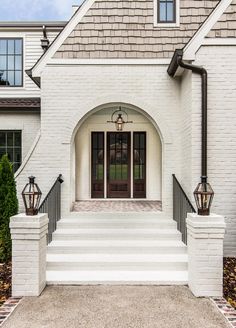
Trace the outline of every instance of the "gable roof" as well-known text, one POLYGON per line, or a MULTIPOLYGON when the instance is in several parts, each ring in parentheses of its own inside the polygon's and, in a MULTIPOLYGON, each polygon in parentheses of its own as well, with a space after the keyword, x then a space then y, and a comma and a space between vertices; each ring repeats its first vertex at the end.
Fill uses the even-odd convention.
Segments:
POLYGON ((96 0, 84 0, 84 1, 81 5, 68 22, 63 30, 59 34, 51 44, 47 51, 42 55, 31 70, 32 77, 39 77, 41 73, 42 69, 47 62, 70 34, 83 17, 87 12, 94 2, 96 0))
MULTIPOLYGON (((62 31, 54 41, 46 52, 42 56, 31 70, 33 78, 40 76, 43 68, 52 58, 58 50, 63 44, 67 38, 69 38, 76 27, 81 21, 91 7, 92 7, 96 0, 85 0, 81 6, 72 17, 68 23, 62 31)), ((196 50, 201 44, 205 36, 217 21, 227 8, 230 4, 232 0, 221 0, 216 7, 202 25, 184 48, 185 55, 189 57, 187 58, 193 57, 193 52, 195 55, 196 50)), ((162 32, 162 29, 159 29, 160 33, 162 32)), ((111 0, 107 0, 108 3, 111 0)), ((171 30, 173 31, 173 27, 171 30)))

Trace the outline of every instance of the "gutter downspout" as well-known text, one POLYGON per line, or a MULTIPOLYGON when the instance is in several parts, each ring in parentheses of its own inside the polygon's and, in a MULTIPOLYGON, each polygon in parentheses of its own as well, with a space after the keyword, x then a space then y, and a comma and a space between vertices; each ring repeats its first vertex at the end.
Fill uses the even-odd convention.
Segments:
POLYGON ((168 68, 168 74, 173 78, 179 66, 180 67, 189 70, 201 76, 201 88, 202 92, 201 97, 201 118, 202 116, 201 123, 201 183, 207 183, 207 114, 208 92, 208 75, 206 69, 202 67, 186 63, 183 60, 183 50, 177 49, 175 52, 171 62, 168 68))

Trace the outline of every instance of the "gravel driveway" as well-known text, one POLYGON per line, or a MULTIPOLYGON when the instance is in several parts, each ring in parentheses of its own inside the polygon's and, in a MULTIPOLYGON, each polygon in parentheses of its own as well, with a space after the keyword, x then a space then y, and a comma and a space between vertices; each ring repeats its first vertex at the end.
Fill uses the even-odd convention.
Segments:
POLYGON ((24 298, 14 312, 2 327, 7 328, 114 328, 189 328, 224 328, 228 327, 224 319, 210 300, 203 298, 198 299, 193 296, 187 287, 177 286, 101 286, 55 286, 47 287, 39 298, 32 297, 24 298))

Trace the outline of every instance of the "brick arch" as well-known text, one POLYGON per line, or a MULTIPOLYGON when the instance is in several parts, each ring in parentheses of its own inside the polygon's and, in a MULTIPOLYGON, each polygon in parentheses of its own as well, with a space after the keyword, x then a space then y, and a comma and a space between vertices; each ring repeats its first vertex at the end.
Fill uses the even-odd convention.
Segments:
POLYGON ((154 106, 148 103, 138 101, 138 105, 134 99, 128 99, 123 95, 119 96, 117 95, 107 97, 103 97, 94 101, 83 104, 83 111, 78 111, 70 120, 63 134, 64 137, 62 143, 65 144, 72 144, 74 140, 76 134, 79 128, 84 121, 91 115, 104 108, 114 106, 121 105, 128 108, 135 110, 142 114, 150 120, 155 127, 160 137, 162 144, 168 144, 172 143, 172 134, 170 129, 166 121, 163 117, 158 111, 158 105, 154 106))

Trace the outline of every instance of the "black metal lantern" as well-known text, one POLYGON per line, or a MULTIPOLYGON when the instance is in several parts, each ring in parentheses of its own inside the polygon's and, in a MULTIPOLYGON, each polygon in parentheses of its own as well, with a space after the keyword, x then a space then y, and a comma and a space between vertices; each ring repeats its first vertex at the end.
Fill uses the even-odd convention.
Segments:
POLYGON ((111 120, 106 122, 109 123, 114 123, 117 131, 122 131, 123 129, 124 124, 129 123, 133 123, 133 121, 129 121, 128 118, 128 114, 123 110, 122 110, 120 106, 119 109, 114 112, 111 117, 111 120), (122 119, 124 114, 127 118, 127 120, 122 119), (115 119, 114 120, 114 115, 117 114, 117 118, 115 119))
POLYGON ((42 193, 38 186, 35 182, 35 178, 34 176, 30 176, 29 179, 29 183, 27 183, 22 192, 22 195, 25 207, 26 213, 26 215, 37 215, 41 198, 42 193))
POLYGON ((214 196, 214 192, 211 186, 207 181, 207 176, 206 178, 205 176, 201 178, 201 184, 200 182, 194 192, 194 195, 196 203, 198 210, 198 214, 207 216, 210 215, 210 210, 212 202, 214 196))

